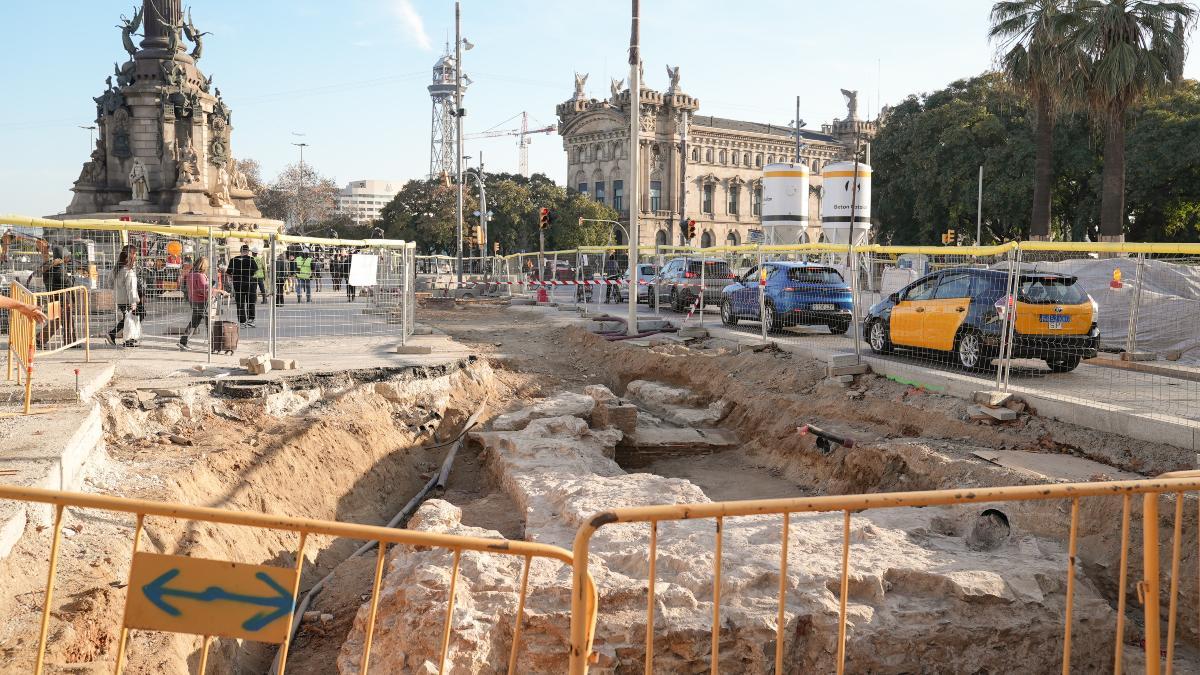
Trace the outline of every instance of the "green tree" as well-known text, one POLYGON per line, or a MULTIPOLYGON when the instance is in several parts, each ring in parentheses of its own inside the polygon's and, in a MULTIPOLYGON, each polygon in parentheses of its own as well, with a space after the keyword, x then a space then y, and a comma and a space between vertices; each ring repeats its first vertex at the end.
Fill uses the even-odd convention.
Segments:
POLYGON ((1104 142, 1100 231, 1102 240, 1123 240, 1126 221, 1126 134, 1127 112, 1145 96, 1161 91, 1180 73, 1185 46, 1183 42, 1196 11, 1186 3, 1155 0, 1078 0, 1071 18, 1065 25, 1068 39, 1090 57, 1086 87, 1088 101, 1095 121, 1102 131, 1104 142))
POLYGON ((1035 148, 1032 216, 1030 224, 1030 236, 1035 239, 1044 239, 1050 236, 1053 183, 1053 130, 1056 113, 1060 107, 1071 101, 1082 60, 1077 49, 1073 49, 1061 31, 1063 13, 1071 8, 1067 0, 1002 0, 993 4, 989 36, 1000 43, 1002 69, 1014 85, 1028 96, 1034 112, 1035 148))
POLYGON ((1127 155, 1129 162, 1128 187, 1129 237, 1136 241, 1196 242, 1200 237, 1200 83, 1189 79, 1159 97, 1149 100, 1131 113, 1127 155))

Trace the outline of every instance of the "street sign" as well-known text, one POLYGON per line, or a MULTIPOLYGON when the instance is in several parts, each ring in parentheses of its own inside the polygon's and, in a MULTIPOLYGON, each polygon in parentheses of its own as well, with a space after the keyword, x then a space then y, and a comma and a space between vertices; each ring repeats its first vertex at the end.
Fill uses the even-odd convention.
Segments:
POLYGON ((752 229, 748 231, 748 242, 751 244, 763 244, 765 239, 763 230, 752 229))
POLYGON ((295 569, 138 552, 133 560, 123 626, 130 628, 200 635, 218 636, 270 643, 283 643, 287 637, 294 605, 293 590, 296 578, 295 569))

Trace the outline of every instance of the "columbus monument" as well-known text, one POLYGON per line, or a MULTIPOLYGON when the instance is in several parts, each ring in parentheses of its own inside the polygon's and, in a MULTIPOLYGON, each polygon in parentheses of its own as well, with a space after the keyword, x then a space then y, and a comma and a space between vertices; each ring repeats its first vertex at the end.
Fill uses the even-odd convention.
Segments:
POLYGON ((194 24, 190 9, 185 13, 179 0, 143 0, 130 16, 121 16, 118 27, 126 59, 123 64, 115 63, 101 94, 95 98, 97 142, 72 189, 74 196, 61 219, 130 217, 137 220, 186 225, 236 226, 240 229, 279 230, 281 221, 262 219, 244 175, 239 171, 232 152, 231 139, 233 114, 211 76, 206 77, 197 65, 203 56, 205 33, 194 24))

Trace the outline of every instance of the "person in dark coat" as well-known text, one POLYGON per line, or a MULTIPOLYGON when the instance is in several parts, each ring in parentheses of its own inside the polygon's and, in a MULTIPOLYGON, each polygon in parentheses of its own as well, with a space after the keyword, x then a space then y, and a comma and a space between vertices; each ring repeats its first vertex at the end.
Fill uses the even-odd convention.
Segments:
POLYGON ((248 245, 242 244, 239 255, 230 260, 227 269, 227 274, 233 289, 233 293, 237 309, 238 322, 243 327, 254 327, 256 316, 256 295, 257 281, 255 277, 257 265, 248 245))

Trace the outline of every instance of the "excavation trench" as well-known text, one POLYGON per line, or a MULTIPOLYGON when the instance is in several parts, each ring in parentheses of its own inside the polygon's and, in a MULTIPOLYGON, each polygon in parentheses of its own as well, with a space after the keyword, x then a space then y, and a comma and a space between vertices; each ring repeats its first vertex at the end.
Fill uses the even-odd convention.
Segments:
MULTIPOLYGON (((515 505, 525 539, 571 548, 577 527, 615 506, 844 494, 1121 478, 1132 468, 1173 469, 1187 460, 1164 446, 1137 444, 1023 414, 1017 423, 1002 428, 968 419, 964 403, 868 376, 845 386, 826 380, 820 366, 783 353, 735 353, 716 345, 646 349, 602 343, 578 330, 550 333, 542 343, 520 328, 514 334, 489 333, 485 339, 519 340, 529 356, 495 355, 491 365, 524 394, 487 429, 471 435, 489 478, 515 505), (999 451, 1051 457, 1084 476, 1037 475, 989 461, 999 451), (855 440, 855 447, 820 448, 796 427, 811 422, 855 440), (647 382, 668 392, 676 414, 663 409, 664 398, 646 394, 647 382), (690 443, 687 430, 704 432, 704 442, 690 443)), ((848 665, 857 672, 908 672, 933 664, 944 672, 1040 672, 1060 668, 1065 608, 1069 500, 858 512, 852 517, 848 665)), ((728 672, 772 672, 774 659, 781 517, 726 519, 723 531, 720 660, 728 672)), ((655 666, 661 672, 700 672, 709 666, 716 536, 712 520, 658 525, 655 666)), ((784 654, 788 673, 833 670, 843 514, 792 516, 784 654)), ((447 554, 400 547, 389 556, 372 657, 372 672, 414 672, 437 663, 450 567, 447 554)), ((601 593, 594 672, 632 672, 643 664, 649 541, 647 524, 605 525, 592 539, 590 566, 601 593)), ((1081 505, 1074 610, 1073 663, 1082 670, 1111 670, 1118 589, 1121 498, 1086 499, 1081 505)), ((521 566, 512 560, 471 554, 462 559, 449 654, 453 672, 505 672, 515 623, 521 566)), ((565 569, 548 564, 533 566, 520 649, 523 672, 562 672, 565 668, 571 578, 565 569)), ((1194 656, 1196 592, 1195 500, 1185 507, 1178 671, 1194 656)), ((1141 558, 1140 500, 1133 501, 1125 653, 1127 669, 1140 669, 1141 614, 1134 589, 1141 558)), ((412 528, 495 537, 452 503, 435 500, 418 512, 412 528)), ((338 659, 339 673, 358 672, 367 612, 363 602, 338 659)), ((1163 551, 1170 551, 1171 501, 1163 497, 1161 530, 1163 551)), ((460 338, 484 324, 477 320, 460 338)))
MULTIPOLYGON (((122 390, 120 383, 103 394, 105 448, 86 470, 85 490, 123 496, 289 516, 378 525, 386 524, 439 468, 447 447, 432 447, 452 438, 492 391, 494 375, 485 362, 469 359, 442 367, 365 370, 271 382, 181 386, 175 389, 122 390)), ((48 672, 110 672, 114 663, 134 526, 133 517, 67 508, 47 653, 48 672)), ((315 604, 294 645, 289 672, 327 673, 333 669, 333 660, 372 576, 374 555, 342 564, 363 542, 312 535, 305 546, 301 591, 337 568, 338 575, 315 604)), ((32 524, 11 554, 0 562, 0 610, 6 618, 0 627, 0 672, 32 672, 50 530, 32 524)), ((289 567, 296 565, 297 534, 151 517, 146 519, 141 551, 289 567)), ((199 637, 131 631, 126 673, 189 673, 199 665, 199 637)), ((518 524, 502 516, 512 511, 502 495, 492 494, 481 480, 477 458, 467 451, 456 460, 456 474, 445 492, 481 522, 513 538, 523 535, 518 524)), ((216 638, 209 650, 209 672, 266 672, 276 651, 271 645, 216 638)))

